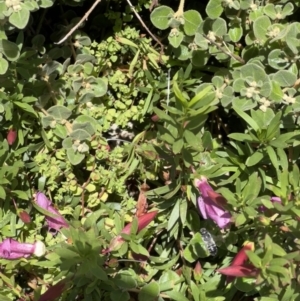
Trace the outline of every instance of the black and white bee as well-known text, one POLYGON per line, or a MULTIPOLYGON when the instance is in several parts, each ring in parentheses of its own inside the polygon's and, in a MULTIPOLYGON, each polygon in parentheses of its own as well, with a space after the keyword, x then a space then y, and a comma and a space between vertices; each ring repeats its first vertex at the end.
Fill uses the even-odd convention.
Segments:
POLYGON ((215 256, 216 255, 218 250, 217 247, 217 246, 212 236, 205 228, 201 228, 200 231, 202 237, 207 249, 208 249, 209 253, 211 256, 215 256))

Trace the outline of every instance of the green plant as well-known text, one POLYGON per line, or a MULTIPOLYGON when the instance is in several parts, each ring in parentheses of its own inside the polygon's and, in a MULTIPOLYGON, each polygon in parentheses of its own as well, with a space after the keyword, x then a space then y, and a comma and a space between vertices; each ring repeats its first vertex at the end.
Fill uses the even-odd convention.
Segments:
POLYGON ((219 0, 179 2, 138 0, 133 5, 127 0, 96 1, 90 11, 87 1, 8 1, 0 1, 0 218, 0 262, 0 300, 131 300, 298 300, 299 260, 298 226, 299 220, 299 103, 299 3, 295 1, 260 2, 249 0, 223 1, 219 0), (38 244, 46 246, 46 256, 37 258, 33 255, 38 244))

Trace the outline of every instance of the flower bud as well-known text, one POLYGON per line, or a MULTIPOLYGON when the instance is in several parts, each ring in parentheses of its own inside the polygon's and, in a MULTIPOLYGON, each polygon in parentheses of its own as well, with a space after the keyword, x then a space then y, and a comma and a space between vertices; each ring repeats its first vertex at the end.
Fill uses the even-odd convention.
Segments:
POLYGON ((13 129, 12 128, 10 129, 9 130, 7 134, 7 140, 9 145, 12 145, 15 141, 17 137, 17 132, 13 129))
POLYGON ((195 280, 199 281, 201 279, 202 275, 202 267, 200 262, 198 261, 195 266, 193 272, 193 273, 195 280))
POLYGON ((259 216, 259 218, 258 218, 261 224, 265 225, 266 226, 270 225, 271 222, 269 218, 264 216, 259 216))
POLYGON ((31 218, 29 214, 24 210, 19 210, 18 215, 22 221, 26 224, 31 222, 31 218))
POLYGON ((159 121, 160 117, 159 119, 158 115, 153 115, 151 118, 152 121, 155 122, 159 121))

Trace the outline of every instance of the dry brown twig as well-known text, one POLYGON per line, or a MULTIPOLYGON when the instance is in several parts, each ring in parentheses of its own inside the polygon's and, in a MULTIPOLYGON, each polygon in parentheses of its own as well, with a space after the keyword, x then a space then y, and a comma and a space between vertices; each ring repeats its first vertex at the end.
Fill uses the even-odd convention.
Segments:
MULTIPOLYGON (((102 0, 96 0, 92 6, 91 7, 80 20, 65 36, 65 37, 55 44, 60 44, 67 40, 79 27, 88 17, 94 9, 101 1, 102 0)), ((161 49, 161 54, 162 54, 164 49, 164 45, 159 41, 157 37, 154 36, 154 35, 147 26, 142 19, 135 9, 130 0, 126 0, 130 7, 134 13, 136 17, 137 17, 141 24, 153 39, 160 45, 161 49)))
POLYGON ((227 45, 223 42, 223 46, 224 45, 226 49, 222 48, 219 44, 209 38, 207 35, 203 34, 202 34, 209 42, 215 46, 222 52, 229 56, 235 60, 241 63, 241 64, 245 64, 245 61, 239 56, 233 53, 228 49, 227 45))
POLYGON ((162 54, 164 49, 164 45, 159 41, 157 37, 154 36, 154 35, 147 26, 142 19, 138 13, 135 9, 130 0, 126 0, 130 7, 134 13, 136 17, 137 17, 141 24, 153 39, 154 40, 160 45, 161 49, 161 54, 162 54))
POLYGON ((80 20, 65 36, 65 37, 55 44, 60 44, 67 40, 67 38, 71 36, 79 27, 84 21, 88 19, 88 17, 94 9, 101 1, 102 0, 96 0, 91 7, 80 20))

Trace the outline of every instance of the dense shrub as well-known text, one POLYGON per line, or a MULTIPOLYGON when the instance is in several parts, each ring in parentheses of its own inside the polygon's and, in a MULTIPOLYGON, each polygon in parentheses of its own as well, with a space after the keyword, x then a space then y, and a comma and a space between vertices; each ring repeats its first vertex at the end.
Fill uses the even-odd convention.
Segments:
POLYGON ((122 0, 93 1, 75 0, 56 1, 48 0, 0 0, 0 228, 1 242, 0 300, 141 300, 202 300, 300 300, 299 281, 299 223, 300 217, 299 174, 300 136, 298 115, 300 110, 299 75, 300 30, 298 1, 211 0, 207 2, 193 0, 186 2, 138 0, 133 2, 122 0), (60 42, 75 27, 75 32, 60 42), (85 15, 93 4, 98 4, 85 15), (76 29, 82 17, 84 22, 76 29))

